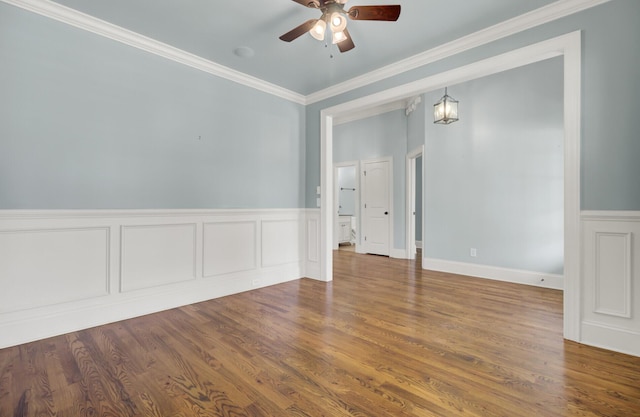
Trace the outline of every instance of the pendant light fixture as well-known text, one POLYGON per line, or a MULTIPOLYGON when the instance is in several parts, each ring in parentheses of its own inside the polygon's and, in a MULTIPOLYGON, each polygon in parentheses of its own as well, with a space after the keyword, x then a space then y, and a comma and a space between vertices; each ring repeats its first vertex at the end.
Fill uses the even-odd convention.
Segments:
POLYGON ((323 41, 325 37, 326 26, 326 22, 324 20, 320 19, 319 18, 313 27, 309 32, 314 38, 318 40, 323 41))
POLYGON ((434 123, 439 124, 449 124, 459 120, 458 117, 458 101, 454 99, 447 94, 447 87, 445 87, 445 93, 443 97, 434 105, 434 123))

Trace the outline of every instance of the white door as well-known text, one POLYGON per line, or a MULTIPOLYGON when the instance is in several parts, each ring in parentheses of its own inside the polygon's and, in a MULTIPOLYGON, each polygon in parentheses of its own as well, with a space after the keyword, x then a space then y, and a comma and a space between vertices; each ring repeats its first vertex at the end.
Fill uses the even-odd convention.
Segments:
POLYGON ((368 253, 388 256, 390 253, 390 225, 391 213, 390 208, 391 204, 390 181, 390 160, 378 160, 378 161, 363 162, 362 182, 363 214, 363 241, 365 252, 368 253))

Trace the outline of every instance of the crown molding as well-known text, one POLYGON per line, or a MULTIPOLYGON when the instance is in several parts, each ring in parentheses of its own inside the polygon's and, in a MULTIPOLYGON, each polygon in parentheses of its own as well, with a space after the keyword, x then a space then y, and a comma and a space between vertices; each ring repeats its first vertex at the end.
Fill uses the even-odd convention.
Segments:
POLYGON ((306 105, 312 104, 379 81, 443 59, 526 30, 605 3, 613 0, 558 0, 558 1, 505 21, 478 31, 428 50, 365 74, 316 92, 306 96, 306 105))
POLYGON ((299 104, 306 104, 305 96, 255 77, 243 73, 142 35, 70 8, 48 0, 0 0, 6 3, 92 33, 171 60, 176 62, 266 93, 274 95, 299 104))
POLYGON ((78 28, 171 60, 254 89, 303 105, 309 105, 414 69, 526 30, 605 3, 613 0, 560 0, 532 11, 481 30, 357 77, 305 96, 279 86, 240 72, 190 53, 70 8, 48 0, 0 0, 4 2, 78 28))

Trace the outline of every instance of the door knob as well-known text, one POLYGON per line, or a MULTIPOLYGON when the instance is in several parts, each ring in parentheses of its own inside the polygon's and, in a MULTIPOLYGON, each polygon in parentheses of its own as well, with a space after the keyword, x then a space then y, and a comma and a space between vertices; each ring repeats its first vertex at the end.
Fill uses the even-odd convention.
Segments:
POLYGON ((388 215, 388 211, 384 211, 386 212, 383 214, 388 215))

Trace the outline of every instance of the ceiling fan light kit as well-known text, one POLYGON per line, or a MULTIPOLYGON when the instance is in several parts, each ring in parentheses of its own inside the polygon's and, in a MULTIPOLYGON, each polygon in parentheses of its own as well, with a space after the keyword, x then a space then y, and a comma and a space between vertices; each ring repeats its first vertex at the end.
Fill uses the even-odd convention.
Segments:
POLYGON ((330 26, 333 33, 341 32, 346 28, 347 22, 346 18, 338 12, 333 12, 330 19, 331 21, 331 26, 330 26))
POLYGON ((346 40, 347 38, 344 32, 342 31, 338 32, 334 32, 333 35, 332 43, 335 44, 341 43, 341 42, 346 40))
POLYGON ((322 13, 320 19, 311 19, 281 36, 280 39, 287 42, 291 42, 307 32, 317 40, 324 41, 326 36, 326 29, 328 24, 332 34, 332 43, 337 44, 340 51, 345 52, 355 47, 350 35, 346 28, 347 24, 347 16, 352 20, 398 21, 401 9, 400 5, 359 6, 355 6, 346 11, 344 9, 344 5, 347 0, 292 0, 297 3, 309 8, 319 9, 322 13))
POLYGON ((323 41, 325 37, 326 26, 326 22, 319 18, 313 27, 309 32, 314 38, 320 41, 323 41))

